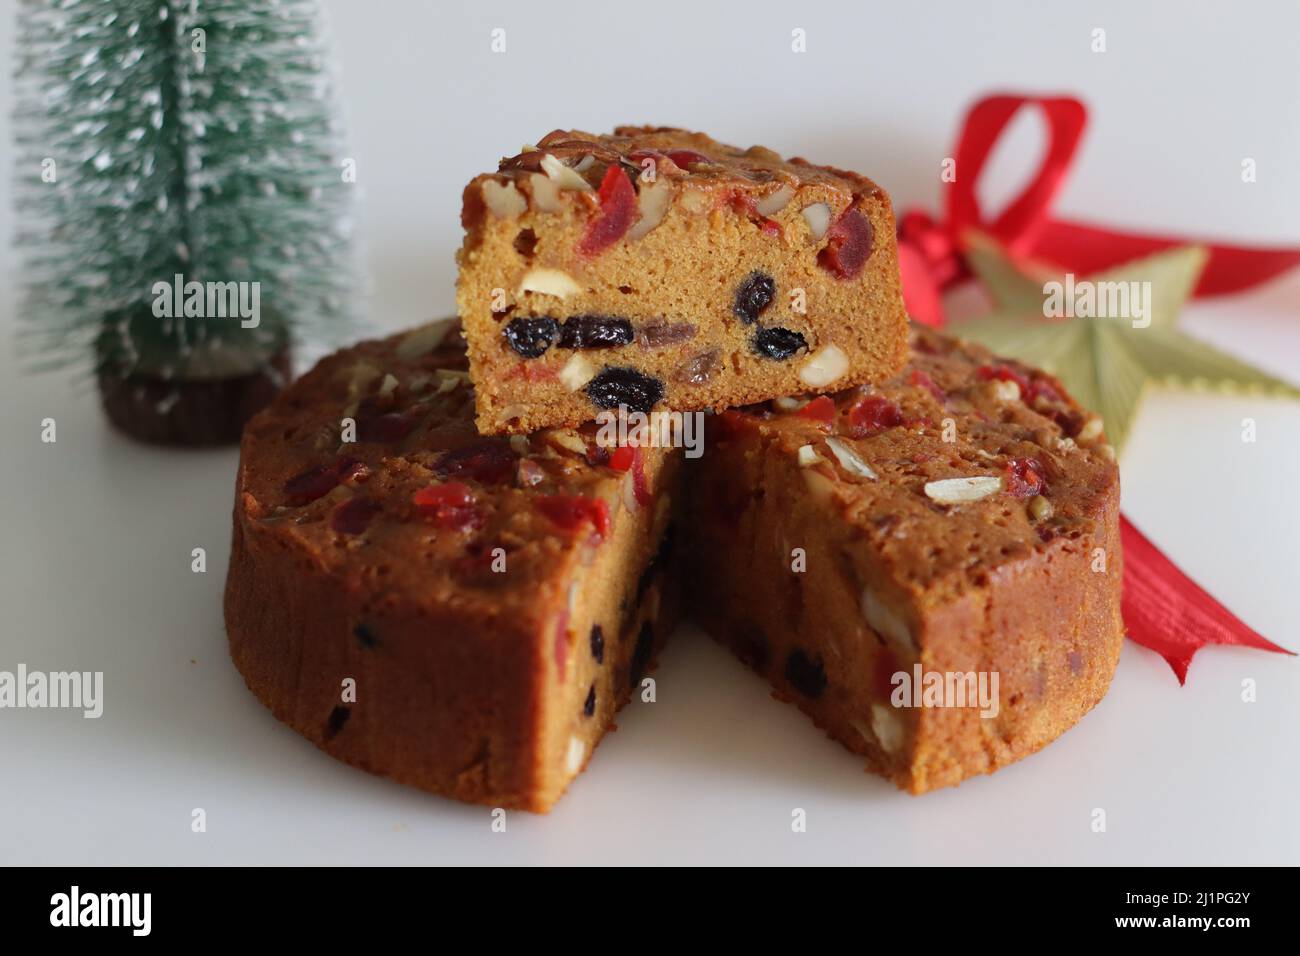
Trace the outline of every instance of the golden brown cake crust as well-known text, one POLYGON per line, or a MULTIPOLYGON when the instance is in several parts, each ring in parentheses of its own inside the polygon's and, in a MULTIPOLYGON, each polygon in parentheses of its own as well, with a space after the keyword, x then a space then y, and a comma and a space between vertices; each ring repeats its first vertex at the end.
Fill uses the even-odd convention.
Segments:
POLYGON ((462 341, 446 324, 348 348, 325 359, 248 425, 241 448, 225 614, 232 658, 255 694, 282 720, 336 758, 456 799, 545 812, 582 768, 672 627, 677 604, 663 541, 673 514, 678 454, 650 447, 616 459, 596 443, 592 427, 486 440, 475 433, 462 341), (341 441, 354 425, 357 441, 341 441))
POLYGON ((462 220, 467 235, 459 255, 458 309, 465 325, 478 400, 477 423, 483 433, 518 432, 585 421, 620 401, 636 410, 724 408, 802 391, 821 390, 887 378, 905 361, 906 323, 899 281, 894 217, 888 196, 865 176, 797 160, 786 161, 762 146, 740 150, 698 133, 663 127, 620 127, 612 136, 558 130, 465 187, 462 220))
POLYGON ((1079 408, 1052 376, 918 327, 910 366, 891 381, 804 403, 787 401, 724 413, 715 419, 696 478, 693 508, 694 604, 709 630, 774 683, 777 695, 798 704, 823 728, 905 789, 919 793, 1002 767, 1055 739, 1102 698, 1115 669, 1122 639, 1118 471, 1097 419, 1079 408), (976 708, 891 706, 894 674, 998 674, 998 714, 982 717, 976 708))

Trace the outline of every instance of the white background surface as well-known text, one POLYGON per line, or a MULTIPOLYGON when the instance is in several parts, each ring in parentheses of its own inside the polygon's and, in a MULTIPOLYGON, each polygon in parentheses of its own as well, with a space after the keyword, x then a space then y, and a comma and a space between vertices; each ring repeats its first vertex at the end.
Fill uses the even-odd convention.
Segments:
MULTIPOLYGON (((0 251, 0 435, 5 483, 0 495, 0 668, 104 670, 106 710, 97 722, 68 711, 0 710, 0 863, 204 863, 519 862, 1164 863, 1299 862, 1300 661, 1260 652, 1214 648, 1199 654, 1182 689, 1160 657, 1128 643, 1109 697, 1075 729, 1041 753, 1000 773, 919 799, 894 792, 692 628, 678 634, 658 672, 658 703, 629 705, 585 773, 548 818, 511 813, 506 834, 491 833, 488 811, 427 796, 336 763, 272 719, 247 691, 227 658, 220 608, 236 452, 177 453, 135 446, 107 430, 94 399, 57 378, 20 377, 12 353, 16 274, 11 250, 0 251), (208 574, 190 573, 190 548, 208 548, 208 574), (39 442, 40 418, 58 419, 58 444, 39 442), (206 809, 208 833, 189 831, 193 807, 206 809), (1240 682, 1258 681, 1258 703, 1240 702, 1240 682), (1092 809, 1105 808, 1109 832, 1090 832, 1092 809), (790 832, 794 807, 808 811, 807 833, 790 832)), ((336 0, 328 3, 350 137, 364 193, 361 214, 374 325, 394 329, 451 309, 461 185, 472 175, 556 126, 602 131, 624 121, 682 125, 867 172, 893 193, 897 207, 932 203, 962 107, 994 87, 1081 94, 1094 117, 1059 211, 1099 222, 1254 242, 1300 244, 1300 10, 1293 2, 1089 4, 753 3, 725 16, 710 4, 465 4, 336 0), (489 53, 491 28, 507 29, 507 53, 489 53), (1107 29, 1108 53, 1089 52, 1092 28, 1107 29), (1258 161, 1258 183, 1240 182, 1242 157, 1258 161), (790 52, 792 28, 807 29, 808 53, 790 52)), ((1125 511, 1199 582, 1274 641, 1300 649, 1296 604, 1300 573, 1300 404, 1158 393, 1145 406, 1122 461, 1125 511), (1241 443, 1240 421, 1257 419, 1258 443, 1241 443)), ((1185 327, 1300 384, 1300 274, 1251 294, 1188 309, 1185 327)), ((8 159, 13 0, 0 0, 0 139, 8 159)), ((1000 156, 998 197, 1037 156, 1034 123, 1026 121, 1000 156)), ((0 177, 0 233, 12 234, 9 170, 0 177)))

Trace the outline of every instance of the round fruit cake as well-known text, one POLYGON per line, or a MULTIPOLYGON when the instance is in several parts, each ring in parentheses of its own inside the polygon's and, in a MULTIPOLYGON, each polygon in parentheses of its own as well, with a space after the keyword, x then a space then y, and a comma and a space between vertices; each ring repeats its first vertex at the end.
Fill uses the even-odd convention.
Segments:
POLYGON ((469 801, 545 812, 583 768, 622 703, 642 680, 676 615, 675 578, 666 574, 678 453, 658 448, 609 448, 597 439, 596 424, 493 439, 478 435, 462 338, 444 322, 330 355, 249 423, 242 440, 225 611, 231 654, 249 687, 282 720, 336 758, 427 790, 469 801))
POLYGON ((689 577, 693 612, 707 629, 876 771, 916 794, 996 769, 1059 737, 1103 697, 1115 670, 1122 638, 1118 471, 1099 419, 1079 407, 1054 377, 929 330, 912 328, 909 365, 887 382, 719 412, 711 418, 699 460, 657 447, 607 447, 594 423, 512 437, 480 436, 463 341, 444 324, 353 347, 327 358, 249 423, 242 443, 225 608, 232 656, 251 689, 281 719, 336 758, 455 799, 545 811, 561 796, 645 674, 677 616, 677 588, 689 577))

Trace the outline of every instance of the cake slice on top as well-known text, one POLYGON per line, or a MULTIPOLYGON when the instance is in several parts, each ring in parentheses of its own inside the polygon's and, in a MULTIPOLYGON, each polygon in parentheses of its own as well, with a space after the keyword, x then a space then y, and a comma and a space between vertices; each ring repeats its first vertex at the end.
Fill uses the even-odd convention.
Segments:
POLYGON ((484 434, 573 425, 620 405, 637 411, 724 408, 806 391, 840 388, 892 376, 905 362, 906 320, 900 291, 894 218, 888 196, 865 176, 796 159, 786 161, 767 148, 734 149, 699 133, 663 127, 620 127, 610 136, 558 130, 469 183, 464 192, 458 302, 477 391, 477 425, 484 434))

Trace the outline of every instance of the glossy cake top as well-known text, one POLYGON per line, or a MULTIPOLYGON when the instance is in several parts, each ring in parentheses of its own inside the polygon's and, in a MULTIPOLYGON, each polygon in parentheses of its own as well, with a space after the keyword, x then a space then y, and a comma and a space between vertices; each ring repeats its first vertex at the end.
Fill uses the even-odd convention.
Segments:
POLYGON ((912 359, 902 373, 886 382, 811 399, 783 399, 722 413, 710 439, 758 433, 768 453, 796 458, 814 501, 831 502, 856 532, 873 541, 873 552, 894 578, 916 593, 979 586, 998 568, 1090 532, 1115 497, 1119 472, 1098 417, 1080 408, 1056 378, 1014 361, 997 358, 986 349, 915 326, 911 330, 912 359))
POLYGON ((480 437, 474 426, 474 394, 466 370, 464 345, 454 323, 443 322, 378 341, 367 341, 325 358, 247 425, 242 449, 240 487, 249 515, 302 541, 326 566, 347 568, 404 593, 443 602, 477 601, 474 591, 491 591, 491 601, 543 603, 542 589, 559 585, 574 561, 583 562, 609 537, 620 510, 634 511, 654 504, 653 483, 663 453, 658 448, 609 450, 598 443, 596 423, 573 429, 549 429, 530 436, 480 437), (343 441, 350 422, 355 424, 355 441, 343 441), (509 573, 492 566, 504 554, 509 573))
POLYGON ((857 208, 887 198, 878 185, 859 173, 811 163, 798 157, 787 160, 761 145, 742 149, 717 142, 705 134, 669 127, 619 126, 612 135, 556 130, 516 155, 502 159, 496 172, 476 176, 465 189, 462 222, 467 232, 465 248, 475 248, 487 213, 509 220, 529 210, 540 213, 561 213, 574 204, 586 214, 600 210, 601 225, 585 237, 580 252, 593 257, 620 240, 636 241, 659 225, 676 197, 684 197, 687 210, 698 213, 721 207, 745 217, 772 235, 781 236, 791 227, 776 217, 798 194, 815 197, 817 205, 808 208, 808 229, 819 238, 830 230, 835 251, 847 246, 843 263, 832 257, 827 269, 855 277, 872 246, 869 221, 857 208))

